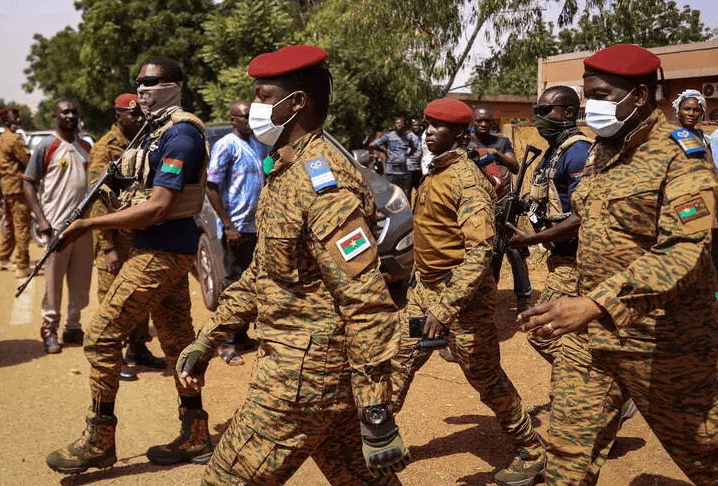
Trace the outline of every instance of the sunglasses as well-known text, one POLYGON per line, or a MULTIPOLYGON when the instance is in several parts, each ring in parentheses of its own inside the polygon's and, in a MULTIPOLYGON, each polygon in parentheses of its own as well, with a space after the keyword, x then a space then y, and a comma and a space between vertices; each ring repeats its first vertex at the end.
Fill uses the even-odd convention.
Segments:
POLYGON ((554 107, 566 107, 571 105, 559 104, 549 104, 547 105, 537 105, 533 107, 533 111, 534 115, 545 116, 552 111, 554 107))
POLYGON ((249 119, 249 114, 240 114, 236 115, 231 115, 231 118, 240 118, 249 119))
POLYGON ((135 88, 137 89, 141 87, 149 87, 156 86, 161 83, 161 78, 156 76, 147 76, 141 77, 136 78, 135 83, 135 88))

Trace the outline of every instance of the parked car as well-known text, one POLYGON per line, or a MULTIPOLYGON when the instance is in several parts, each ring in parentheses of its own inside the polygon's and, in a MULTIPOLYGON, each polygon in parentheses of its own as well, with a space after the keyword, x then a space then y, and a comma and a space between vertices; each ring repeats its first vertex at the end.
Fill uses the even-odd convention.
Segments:
MULTIPOLYGON (((381 262, 381 271, 396 300, 403 300, 406 289, 406 284, 410 276, 414 261, 413 248, 413 228, 411 207, 403 191, 380 175, 362 165, 361 161, 369 157, 368 151, 358 150, 351 154, 335 139, 325 132, 325 137, 345 158, 353 163, 364 177, 375 199, 377 207, 377 223, 374 233, 381 262)), ((194 273, 201 286, 204 302, 208 309, 213 310, 217 307, 219 294, 224 273, 222 245, 217 234, 217 216, 206 197, 203 209, 195 218, 200 234, 199 246, 195 264, 194 273)), ((207 138, 211 146, 224 135, 232 131, 232 126, 227 123, 207 126, 207 138)))

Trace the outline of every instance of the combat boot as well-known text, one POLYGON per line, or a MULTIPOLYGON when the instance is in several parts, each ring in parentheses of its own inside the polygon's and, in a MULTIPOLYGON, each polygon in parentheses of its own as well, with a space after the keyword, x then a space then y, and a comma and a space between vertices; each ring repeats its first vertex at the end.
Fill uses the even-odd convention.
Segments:
POLYGON ((97 468, 106 468, 112 466, 117 460, 115 446, 115 432, 117 419, 114 415, 104 416, 91 412, 86 419, 87 426, 79 439, 65 447, 49 454, 46 459, 47 465, 54 471, 66 474, 74 474, 81 473, 92 467, 97 468))
POLYGON ((150 447, 146 454, 150 461, 157 464, 164 465, 186 462, 201 464, 208 462, 212 454, 212 446, 208 429, 208 414, 202 409, 188 409, 184 407, 179 407, 179 416, 181 423, 180 435, 169 444, 150 447))
POLYGON ((530 486, 536 483, 544 473, 547 461, 545 448, 538 437, 529 443, 518 447, 515 456, 510 464, 505 468, 495 473, 494 478, 497 484, 504 486, 530 486))
POLYGON ((44 320, 41 325, 40 332, 41 337, 43 341, 43 345, 46 353, 51 354, 56 354, 61 352, 62 348, 58 340, 57 333, 57 329, 48 322, 44 320))

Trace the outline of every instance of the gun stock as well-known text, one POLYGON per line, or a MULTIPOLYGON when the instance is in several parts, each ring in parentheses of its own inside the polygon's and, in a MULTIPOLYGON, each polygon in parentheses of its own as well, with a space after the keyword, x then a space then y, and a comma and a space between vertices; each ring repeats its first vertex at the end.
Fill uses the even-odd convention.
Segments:
POLYGON ((135 146, 149 128, 149 124, 146 121, 143 126, 120 156, 109 164, 101 177, 93 184, 77 207, 75 207, 69 216, 52 236, 43 255, 38 261, 27 278, 17 289, 15 298, 19 297, 23 292, 30 282, 37 274, 51 254, 57 251, 62 247, 63 241, 61 238, 62 233, 75 221, 83 217, 98 197, 101 189, 103 185, 109 183, 115 176, 118 170, 122 158, 127 151, 135 146))

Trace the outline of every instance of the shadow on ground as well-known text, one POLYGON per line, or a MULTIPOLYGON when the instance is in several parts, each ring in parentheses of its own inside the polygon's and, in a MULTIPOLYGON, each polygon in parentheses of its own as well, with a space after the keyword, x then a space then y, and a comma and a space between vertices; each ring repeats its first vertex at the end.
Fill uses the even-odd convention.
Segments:
POLYGON ((644 473, 633 479, 629 485, 630 486, 692 486, 691 483, 666 477, 664 476, 644 473))
MULTIPOLYGON (((188 465, 184 463, 173 465, 158 465, 148 462, 128 464, 116 464, 110 468, 98 470, 91 470, 90 472, 62 477, 59 484, 63 486, 78 486, 92 483, 97 481, 110 480, 126 476, 132 476, 161 471, 165 471, 171 468, 188 465)), ((119 463, 136 458, 137 456, 120 460, 119 463)))
MULTIPOLYGON (((448 417, 445 422, 452 425, 463 424, 474 424, 475 426, 454 433, 444 437, 437 437, 422 445, 410 447, 412 462, 418 462, 435 458, 465 453, 470 453, 497 469, 506 465, 512 458, 513 448, 510 438, 503 433, 495 417, 482 415, 465 415, 454 417, 448 417)), ((493 473, 482 472, 475 475, 459 479, 457 484, 479 486, 495 484, 493 478, 493 473)))
POLYGON ((31 361, 44 355, 43 345, 39 340, 23 339, 0 341, 0 367, 7 367, 31 361))
POLYGON ((618 437, 610 451, 608 457, 610 459, 616 459, 622 457, 628 453, 643 448, 646 444, 645 439, 637 437, 618 437))

